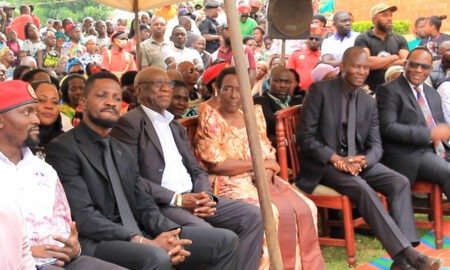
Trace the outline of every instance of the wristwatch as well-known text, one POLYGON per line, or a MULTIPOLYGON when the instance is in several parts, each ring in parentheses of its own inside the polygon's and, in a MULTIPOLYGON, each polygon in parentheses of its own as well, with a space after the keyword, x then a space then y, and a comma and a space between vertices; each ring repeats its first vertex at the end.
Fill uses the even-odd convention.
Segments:
POLYGON ((175 198, 175 205, 176 207, 180 207, 181 208, 183 204, 183 195, 181 194, 177 194, 175 198))

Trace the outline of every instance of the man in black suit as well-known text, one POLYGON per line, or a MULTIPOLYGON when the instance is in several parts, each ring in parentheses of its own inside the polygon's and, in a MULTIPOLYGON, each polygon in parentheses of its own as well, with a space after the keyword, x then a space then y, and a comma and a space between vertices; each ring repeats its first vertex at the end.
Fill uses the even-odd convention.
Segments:
POLYGON ((404 75, 378 88, 377 99, 379 113, 380 129, 384 150, 383 163, 406 176, 412 184, 417 179, 439 184, 448 198, 450 198, 450 165, 448 161, 448 148, 447 142, 450 136, 450 126, 445 122, 440 97, 436 90, 424 83, 432 68, 432 55, 426 48, 418 47, 410 52, 407 58, 404 75))
POLYGON ((414 219, 411 206, 411 194, 408 181, 405 177, 379 163, 382 153, 381 142, 378 129, 378 118, 375 100, 364 92, 361 88, 369 72, 368 54, 361 47, 351 47, 345 51, 341 68, 343 76, 333 80, 316 83, 312 85, 303 104, 297 140, 300 144, 300 175, 296 182, 297 186, 307 192, 311 193, 319 183, 332 188, 342 194, 349 196, 366 222, 370 225, 376 236, 395 261, 390 269, 438 269, 443 260, 430 258, 412 248, 420 243, 417 237, 414 219), (390 203, 391 217, 385 209, 376 194, 375 190, 385 195, 390 203))
POLYGON ((48 147, 48 161, 57 171, 65 189, 74 219, 79 227, 79 234, 82 252, 131 269, 171 269, 173 265, 181 269, 195 269, 207 264, 210 269, 235 269, 236 260, 235 256, 238 239, 234 233, 225 229, 209 228, 181 227, 161 214, 153 198, 145 192, 145 188, 138 172, 137 161, 127 147, 109 136, 112 126, 117 122, 122 101, 122 93, 118 79, 112 73, 102 72, 91 76, 86 83, 84 94, 80 101, 84 109, 83 122, 77 127, 53 141, 48 147))
POLYGON ((262 106, 264 117, 266 121, 267 127, 267 135, 271 141, 274 146, 276 145, 275 128, 276 121, 275 118, 275 113, 280 110, 286 108, 297 105, 302 103, 303 97, 299 96, 294 97, 290 96, 289 92, 291 84, 289 70, 283 66, 276 66, 271 69, 269 77, 270 88, 268 92, 263 93, 263 95, 254 97, 254 103, 262 106))
POLYGON ((128 145, 138 161, 140 175, 143 177, 147 192, 153 197, 164 215, 182 226, 220 227, 234 231, 239 237, 237 269, 257 269, 261 255, 263 231, 259 208, 244 202, 213 196, 212 189, 206 172, 200 168, 198 163, 192 152, 185 130, 166 109, 170 105, 172 94, 169 78, 164 70, 152 66, 139 72, 135 79, 135 87, 137 91, 141 106, 122 116, 110 135, 128 145))

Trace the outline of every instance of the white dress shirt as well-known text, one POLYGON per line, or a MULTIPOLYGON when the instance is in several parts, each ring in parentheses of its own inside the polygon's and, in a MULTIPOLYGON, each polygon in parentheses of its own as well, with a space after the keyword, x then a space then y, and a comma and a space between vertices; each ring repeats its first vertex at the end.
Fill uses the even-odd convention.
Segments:
POLYGON ((71 213, 65 194, 56 172, 53 168, 44 161, 33 155, 29 148, 23 148, 22 152, 23 158, 16 164, 12 163, 4 154, 0 152, 0 169, 2 181, 10 181, 11 190, 17 191, 17 196, 24 216, 29 238, 32 246, 50 244, 61 245, 61 243, 54 240, 52 236, 59 235, 65 237, 69 235, 70 231, 71 213))
POLYGON ((334 59, 334 60, 342 62, 342 56, 346 49, 353 46, 356 38, 359 34, 360 33, 354 32, 349 32, 349 34, 342 39, 337 35, 337 33, 329 37, 324 40, 321 46, 321 57, 324 55, 332 55, 334 59))
POLYGON ((166 51, 164 57, 163 55, 164 63, 168 57, 173 57, 177 65, 182 62, 187 61, 193 63, 196 68, 198 68, 203 69, 204 65, 203 66, 203 61, 200 54, 197 50, 191 48, 185 47, 182 49, 177 48, 173 46, 172 46, 166 51))
POLYGON ((447 124, 450 124, 450 81, 445 81, 438 87, 437 91, 439 94, 441 98, 443 113, 447 124))
MULTIPOLYGON (((150 109, 145 106, 141 105, 144 111, 151 121, 154 127, 161 145, 165 166, 162 177, 161 186, 172 191, 176 194, 180 194, 192 191, 193 186, 191 178, 187 170, 182 161, 182 157, 178 149, 172 133, 172 131, 169 125, 174 118, 173 114, 172 114, 166 110, 161 114, 150 109)), ((174 198, 172 198, 171 205, 174 203, 174 198)))

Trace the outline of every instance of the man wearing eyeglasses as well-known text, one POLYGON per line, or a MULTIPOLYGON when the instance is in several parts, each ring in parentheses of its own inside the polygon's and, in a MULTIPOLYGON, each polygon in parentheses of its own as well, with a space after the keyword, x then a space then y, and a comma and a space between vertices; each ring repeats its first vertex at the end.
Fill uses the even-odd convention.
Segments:
MULTIPOLYGON (((237 265, 234 269, 240 269, 257 270, 262 246, 262 224, 259 208, 244 202, 231 200, 214 196, 207 174, 199 165, 192 152, 185 130, 167 110, 171 102, 173 85, 165 71, 151 66, 139 72, 135 79, 135 86, 141 106, 124 115, 113 129, 111 135, 115 138, 128 145, 138 161, 140 175, 143 179, 147 191, 154 199, 163 215, 181 226, 192 226, 206 228, 214 227, 227 229, 235 232, 239 238, 239 243, 237 247, 237 265)), ((208 240, 208 234, 203 235, 208 240)))
POLYGON ((383 163, 406 176, 412 184, 416 179, 437 183, 441 186, 446 196, 450 199, 450 165, 448 161, 449 153, 448 140, 450 136, 450 126, 445 122, 440 97, 436 90, 424 83, 432 68, 432 55, 426 48, 418 47, 409 53, 405 66, 404 75, 378 88, 376 97, 378 105, 381 136, 384 150, 383 163))
POLYGON ((308 90, 309 86, 313 82, 311 72, 315 67, 319 61, 321 53, 320 49, 322 41, 322 29, 315 25, 311 25, 311 30, 309 39, 306 42, 307 47, 293 52, 288 61, 287 67, 295 69, 300 76, 299 87, 303 90, 308 90))

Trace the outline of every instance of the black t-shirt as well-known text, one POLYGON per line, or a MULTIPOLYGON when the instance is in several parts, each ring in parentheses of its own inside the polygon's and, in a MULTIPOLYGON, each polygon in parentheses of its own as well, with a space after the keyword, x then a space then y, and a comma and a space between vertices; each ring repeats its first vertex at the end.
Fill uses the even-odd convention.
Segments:
MULTIPOLYGON (((382 52, 386 52, 391 55, 398 54, 401 49, 405 49, 408 50, 408 45, 406 40, 403 36, 392 33, 388 34, 384 40, 382 40, 378 37, 373 34, 373 28, 361 34, 355 39, 355 46, 367 48, 370 50, 370 56, 378 56, 382 52)), ((384 75, 387 69, 380 69, 376 70, 371 70, 366 82, 369 86, 372 91, 376 91, 377 86, 384 83, 384 75)))
MULTIPOLYGON (((204 34, 219 35, 217 28, 218 27, 218 23, 215 19, 208 17, 206 17, 204 21, 199 25, 199 29, 202 35, 204 34)), ((205 50, 209 52, 209 53, 213 53, 214 52, 219 48, 220 44, 219 40, 213 40, 211 41, 206 41, 206 45, 205 50)))

